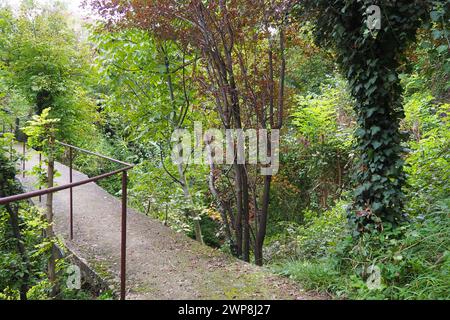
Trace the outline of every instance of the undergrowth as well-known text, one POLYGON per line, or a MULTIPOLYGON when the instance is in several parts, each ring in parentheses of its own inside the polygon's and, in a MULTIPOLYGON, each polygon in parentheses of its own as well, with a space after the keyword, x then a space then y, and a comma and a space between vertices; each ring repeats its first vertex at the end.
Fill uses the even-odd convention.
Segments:
POLYGON ((429 212, 416 218, 411 222, 393 230, 386 228, 382 233, 366 234, 357 241, 348 236, 341 239, 337 245, 329 248, 329 254, 315 259, 286 260, 273 266, 275 272, 290 277, 299 282, 307 289, 325 291, 337 298, 360 299, 450 299, 450 292, 447 287, 450 282, 450 218, 450 199, 446 199, 432 207, 429 212))

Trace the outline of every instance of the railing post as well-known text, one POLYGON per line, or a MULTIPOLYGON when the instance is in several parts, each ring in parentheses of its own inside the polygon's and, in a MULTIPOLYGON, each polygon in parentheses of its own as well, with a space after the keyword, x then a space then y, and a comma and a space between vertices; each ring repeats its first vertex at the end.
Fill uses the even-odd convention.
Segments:
POLYGON ((23 178, 25 178, 25 173, 26 165, 25 161, 26 151, 25 140, 23 143, 23 155, 22 166, 23 174, 22 172, 23 178))
POLYGON ((121 300, 125 300, 126 284, 126 236, 127 214, 127 171, 123 171, 122 176, 122 201, 121 224, 121 256, 120 285, 120 296, 121 300))
MULTIPOLYGON (((11 141, 10 148, 10 159, 12 162, 13 158, 13 141, 11 141)), ((13 133, 12 129, 12 125, 10 125, 10 133, 13 133)))
MULTIPOLYGON (((39 172, 43 171, 42 170, 42 153, 40 150, 39 155, 39 172)), ((39 195, 39 202, 42 202, 42 197, 43 196, 39 195)), ((40 191, 42 187, 40 183, 39 184, 39 189, 40 191)))
MULTIPOLYGON (((73 240, 73 188, 70 188, 69 192, 70 194, 70 211, 69 209, 70 217, 70 240, 73 240)), ((73 160, 72 149, 73 148, 69 147, 69 179, 71 184, 73 181, 73 160)))

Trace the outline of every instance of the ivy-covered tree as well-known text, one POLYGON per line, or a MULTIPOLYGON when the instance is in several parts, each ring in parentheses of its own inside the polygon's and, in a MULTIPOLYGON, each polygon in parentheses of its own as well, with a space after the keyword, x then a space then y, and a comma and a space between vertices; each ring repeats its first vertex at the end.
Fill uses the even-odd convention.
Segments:
POLYGON ((301 4, 314 17, 316 38, 321 46, 333 46, 340 66, 344 75, 348 79, 352 94, 356 101, 355 108, 359 128, 356 130, 357 148, 359 155, 356 173, 355 200, 350 220, 356 223, 355 234, 371 230, 383 228, 383 223, 398 225, 402 220, 402 206, 404 198, 402 189, 405 179, 403 171, 402 146, 402 135, 399 129, 399 122, 403 118, 402 101, 402 89, 399 78, 399 68, 402 64, 405 51, 410 43, 415 39, 416 32, 427 15, 428 1, 413 1, 409 0, 387 1, 313 0, 301 4))

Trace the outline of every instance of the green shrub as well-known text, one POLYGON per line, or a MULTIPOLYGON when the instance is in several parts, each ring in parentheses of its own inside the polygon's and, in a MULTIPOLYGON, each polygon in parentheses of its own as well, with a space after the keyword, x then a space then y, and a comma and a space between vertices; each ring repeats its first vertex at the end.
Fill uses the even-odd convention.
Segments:
POLYGON ((274 268, 276 272, 292 277, 303 284, 306 288, 326 291, 337 297, 356 299, 450 299, 450 265, 450 175, 450 135, 450 104, 438 104, 427 90, 419 85, 417 76, 406 80, 405 119, 402 124, 402 129, 409 133, 409 152, 406 157, 407 184, 405 190, 407 200, 404 213, 408 221, 395 229, 385 226, 383 231, 370 234, 364 234, 357 238, 346 236, 344 214, 335 214, 343 211, 339 206, 320 215, 309 214, 309 211, 304 211, 305 220, 302 226, 289 224, 286 232, 273 238, 268 248, 272 250, 272 262, 277 263, 274 268), (380 272, 380 283, 373 289, 377 267, 380 272), (280 259, 291 258, 287 262, 280 259))
MULTIPOLYGON (((203 239, 205 244, 212 247, 219 248, 223 239, 219 235, 220 226, 218 222, 209 217, 205 215, 201 215, 200 225, 201 225, 203 239)), ((195 239, 195 234, 193 225, 192 221, 189 221, 190 228, 187 234, 191 238, 195 239)))
POLYGON ((405 169, 408 175, 408 182, 407 191, 409 194, 410 201, 407 207, 408 213, 412 214, 426 210, 438 199, 450 197, 450 134, 450 104, 444 104, 439 106, 434 106, 431 115, 420 117, 421 139, 418 141, 411 141, 410 144, 412 151, 407 159, 407 165, 405 169))
POLYGON ((340 282, 341 280, 339 272, 325 260, 310 261, 304 260, 297 261, 290 261, 283 264, 274 266, 274 271, 282 275, 287 276, 301 283, 304 288, 308 290, 318 290, 333 293, 337 292, 340 287, 340 282))
POLYGON ((450 244, 450 198, 435 206, 421 218, 393 230, 385 230, 379 233, 365 234, 356 242, 351 238, 344 239, 336 246, 336 250, 324 258, 306 261, 302 260, 280 264, 274 267, 275 272, 291 277, 302 283, 306 288, 327 291, 338 297, 354 299, 450 299, 450 292, 447 287, 450 282, 450 256, 449 252, 450 244), (380 270, 380 285, 374 288, 370 286, 370 279, 374 274, 374 265, 380 270))
POLYGON ((322 213, 317 213, 310 211, 303 212, 304 220, 303 224, 298 224, 289 222, 279 223, 284 226, 285 232, 277 235, 268 239, 268 245, 265 249, 265 256, 267 260, 279 260, 284 258, 301 259, 299 260, 322 257, 332 251, 337 244, 347 233, 346 202, 340 201, 333 208, 322 213))
POLYGON ((42 238, 42 233, 45 228, 45 224, 42 219, 39 211, 25 204, 21 204, 19 211, 19 216, 21 223, 22 240, 27 251, 28 261, 28 266, 23 262, 21 257, 17 251, 16 239, 12 236, 12 232, 9 220, 9 216, 4 208, 0 208, 0 292, 16 300, 18 296, 19 289, 24 280, 25 271, 29 273, 27 283, 31 289, 45 279, 46 262, 48 257, 48 242, 42 238))

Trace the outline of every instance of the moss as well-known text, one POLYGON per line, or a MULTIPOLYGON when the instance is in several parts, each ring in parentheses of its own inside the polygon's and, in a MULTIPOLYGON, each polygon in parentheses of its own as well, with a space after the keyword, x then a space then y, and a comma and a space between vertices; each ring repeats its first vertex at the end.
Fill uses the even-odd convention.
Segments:
POLYGON ((92 260, 88 262, 90 267, 101 279, 106 280, 110 280, 114 277, 113 276, 108 269, 102 262, 96 260, 92 260))
POLYGON ((271 299, 275 296, 280 299, 285 297, 280 296, 280 291, 278 290, 275 292, 273 287, 266 275, 263 271, 260 272, 252 270, 248 270, 237 262, 229 268, 212 271, 209 275, 207 283, 203 283, 200 292, 201 296, 208 299, 253 299, 257 298, 262 299, 271 299))

